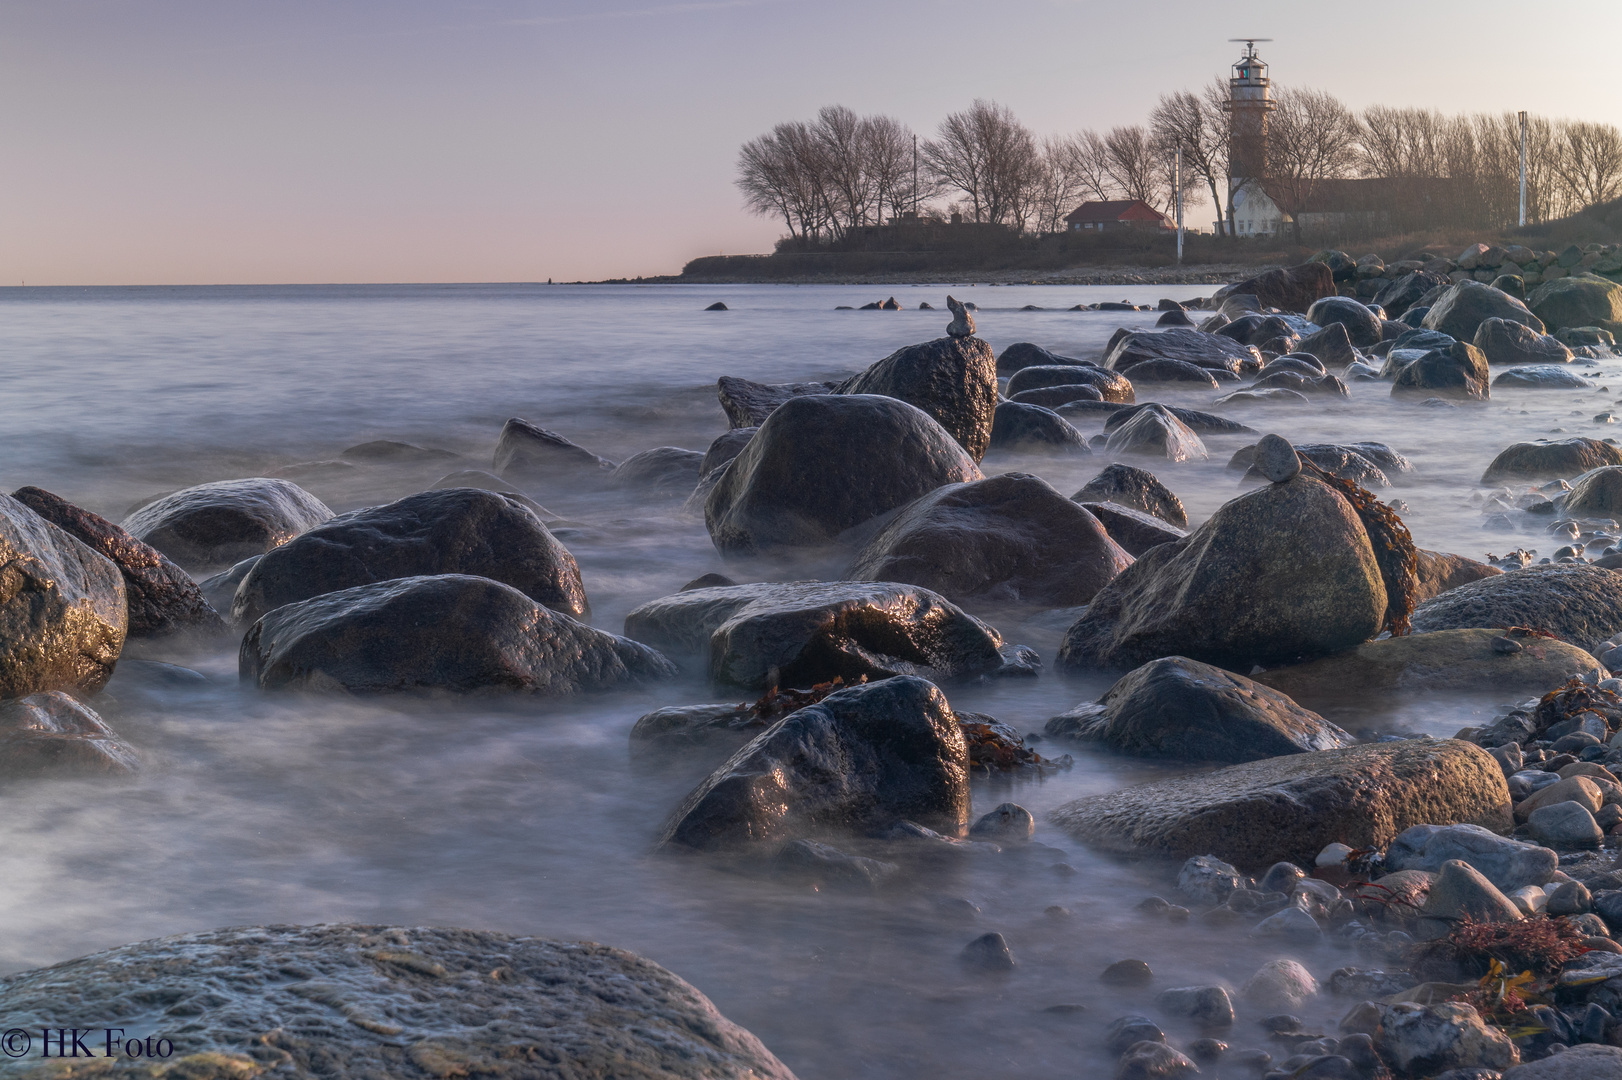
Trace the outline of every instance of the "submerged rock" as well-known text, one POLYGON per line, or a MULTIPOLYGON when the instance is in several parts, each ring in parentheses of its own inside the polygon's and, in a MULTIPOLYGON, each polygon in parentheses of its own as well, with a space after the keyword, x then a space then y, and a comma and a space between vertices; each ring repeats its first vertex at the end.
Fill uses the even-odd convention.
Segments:
POLYGON ((1031 452, 1055 452, 1084 455, 1092 452, 1084 436, 1065 419, 1050 409, 1037 405, 1005 400, 996 406, 994 423, 990 435, 989 445, 992 449, 1031 452))
POLYGON ((551 480, 561 477, 576 478, 614 471, 616 463, 594 454, 559 434, 540 427, 520 418, 511 418, 503 425, 493 457, 492 470, 504 477, 537 480, 551 480))
POLYGON ((968 453, 926 413, 900 401, 876 395, 821 395, 792 398, 773 412, 711 490, 705 504, 706 523, 715 546, 725 554, 754 554, 790 547, 827 545, 844 531, 946 484, 983 478, 968 453))
POLYGON ((906 506, 859 554, 845 577, 855 580, 910 583, 928 588, 957 603, 976 600, 1063 607, 1084 604, 1133 560, 1131 556, 1114 542, 1096 517, 1037 477, 1012 472, 972 483, 946 485, 906 506))
POLYGON ((1188 535, 1186 530, 1170 525, 1163 520, 1133 508, 1110 502, 1082 502, 1081 505, 1097 518, 1115 542, 1135 558, 1155 546, 1183 538, 1188 535))
POLYGON ((270 610, 319 595, 386 580, 447 574, 472 575, 505 583, 545 606, 569 615, 584 615, 589 609, 576 560, 530 510, 511 497, 477 489, 465 488, 422 492, 382 506, 370 507, 344 514, 265 554, 249 571, 235 593, 231 614, 238 623, 251 623, 270 610))
POLYGON ((1393 397, 1416 394, 1471 400, 1486 400, 1490 398, 1489 375, 1485 359, 1474 346, 1459 341, 1444 349, 1433 349, 1405 366, 1396 374, 1391 392, 1393 397))
POLYGON ((1622 631, 1622 574, 1587 564, 1553 564, 1523 569, 1466 583, 1417 606, 1412 619, 1413 629, 1423 632, 1464 628, 1494 628, 1525 627, 1550 633, 1590 652, 1622 631))
POLYGON ((1357 847, 1384 847, 1412 825, 1468 823, 1507 833, 1512 824, 1508 791, 1498 763, 1481 748, 1461 741, 1418 738, 1276 757, 1075 800, 1054 810, 1051 820, 1077 838, 1112 850, 1182 857, 1210 853, 1244 867, 1264 867, 1282 859, 1308 866, 1327 844, 1338 842, 1357 847))
POLYGON ((240 677, 265 689, 341 690, 356 693, 408 691, 521 692, 554 696, 672 676, 677 669, 659 653, 641 644, 594 629, 544 607, 513 587, 481 577, 454 574, 400 578, 333 592, 274 609, 255 623, 245 635, 239 654, 240 677))
POLYGON ((1095 366, 1092 362, 1056 354, 1041 346, 1028 342, 1016 342, 1005 348, 997 358, 997 370, 999 375, 1010 376, 1026 367, 1049 366, 1095 366))
POLYGON ((275 547, 334 516, 329 508, 300 487, 287 480, 263 477, 207 483, 169 494, 139 508, 122 522, 122 528, 185 568, 225 567, 275 547))
POLYGON ((834 394, 881 395, 909 403, 930 416, 955 439, 977 463, 984 455, 990 443, 993 415, 998 399, 996 359, 989 345, 977 337, 947 337, 903 348, 840 384, 834 394))
POLYGON ((568 1074, 646 1080, 675 1076, 741 1080, 793 1080, 793 1075, 752 1035, 729 1021, 695 988, 660 966, 627 951, 587 942, 564 942, 465 929, 330 924, 244 927, 153 939, 8 977, 0 989, 0 1013, 34 1029, 59 1023, 127 1028, 130 1037, 149 1031, 154 1000, 185 1020, 185 1035, 172 1034, 177 1056, 166 1066, 170 1076, 251 1077, 278 1060, 277 1071, 330 1077, 501 1076, 519 1080, 568 1074))
POLYGON ((1562 367, 1543 365, 1511 368, 1498 375, 1492 382, 1492 386, 1500 388, 1545 389, 1565 389, 1590 388, 1595 385, 1592 381, 1562 367))
POLYGON ((1537 441, 1513 444, 1497 455, 1481 477, 1482 484, 1494 484, 1509 479, 1538 480, 1571 477, 1605 465, 1622 465, 1622 447, 1602 440, 1578 437, 1554 442, 1537 441))
POLYGON ((1152 402, 1122 407, 1110 413, 1105 422, 1105 433, 1111 433, 1138 413, 1152 406, 1169 412, 1191 430, 1199 434, 1255 434, 1254 429, 1227 418, 1204 412, 1152 402))
POLYGON ((702 452, 667 446, 662 446, 639 452, 618 465, 609 476, 609 483, 615 487, 646 490, 668 496, 685 496, 699 480, 706 455, 702 452))
POLYGON ((825 395, 833 392, 839 382, 815 382, 764 384, 736 377, 723 376, 718 379, 717 388, 718 399, 733 428, 754 428, 760 426, 777 407, 794 396, 825 395))
POLYGON ((1115 463, 1108 466, 1071 497, 1077 503, 1109 502, 1135 509, 1158 518, 1180 529, 1188 525, 1187 513, 1180 499, 1150 472, 1120 463, 1115 463))
POLYGON ((45 776, 99 776, 131 773, 139 768, 138 756, 92 710, 62 691, 45 691, 0 704, 0 778, 17 779, 45 776))
POLYGON ((76 690, 93 693, 101 689, 111 676, 128 632, 125 580, 114 563, 10 496, 0 495, 0 699, 22 697, 39 691, 76 690))
POLYGON ((1033 405, 1054 409, 1078 401, 1102 401, 1102 393, 1096 386, 1083 384, 1068 384, 1025 390, 1011 396, 1009 400, 1015 403, 1033 405))
POLYGON ((1105 449, 1110 453, 1137 454, 1161 458, 1174 462, 1209 459, 1209 454, 1202 440, 1166 407, 1152 403, 1137 410, 1109 434, 1105 449))
POLYGON ((1044 729, 1047 735, 1101 743, 1121 753, 1192 760, 1237 762, 1351 745, 1351 736, 1278 692, 1250 680, 1212 666, 1175 656, 1154 660, 1123 677, 1095 704, 1087 704, 1049 720, 1044 729))
POLYGON ((710 850, 784 841, 832 832, 868 832, 906 820, 954 837, 963 835, 969 816, 968 749, 942 691, 924 679, 904 676, 842 690, 785 717, 746 745, 687 796, 662 829, 660 843, 710 850))
POLYGON ((24 487, 13 493, 13 498, 113 562, 124 579, 128 613, 128 638, 156 637, 189 630, 224 631, 225 625, 193 579, 153 547, 141 541, 113 523, 38 487, 24 487))

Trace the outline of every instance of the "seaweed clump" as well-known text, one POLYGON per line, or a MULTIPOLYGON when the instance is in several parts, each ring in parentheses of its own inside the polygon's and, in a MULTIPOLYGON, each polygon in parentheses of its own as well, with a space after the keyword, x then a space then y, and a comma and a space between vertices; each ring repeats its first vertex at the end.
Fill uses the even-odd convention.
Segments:
POLYGON ((1354 481, 1337 477, 1302 457, 1301 471, 1325 483, 1347 500, 1357 514, 1370 540, 1387 594, 1387 605, 1383 630, 1389 630, 1393 637, 1407 635, 1411 631, 1410 620, 1416 604, 1417 580, 1417 548, 1409 531, 1396 512, 1354 481))
POLYGON ((1448 966, 1476 979, 1492 974, 1495 963, 1501 971, 1529 972, 1535 979, 1555 975, 1565 963, 1588 951, 1581 932, 1566 918, 1538 915, 1510 923, 1479 922, 1467 916, 1461 917, 1443 938, 1415 947, 1413 958, 1416 968, 1438 969, 1435 974, 1446 975, 1448 966))

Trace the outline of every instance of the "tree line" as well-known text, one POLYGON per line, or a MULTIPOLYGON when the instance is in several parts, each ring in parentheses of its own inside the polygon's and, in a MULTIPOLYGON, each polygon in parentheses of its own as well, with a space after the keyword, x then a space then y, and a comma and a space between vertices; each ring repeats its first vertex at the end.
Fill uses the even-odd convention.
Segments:
MULTIPOLYGON (((1201 90, 1162 94, 1145 123, 1040 138, 1006 106, 982 99, 943 120, 931 138, 918 139, 903 121, 884 115, 861 117, 845 106, 825 106, 813 120, 783 123, 742 145, 736 181, 749 211, 784 221, 791 240, 806 243, 837 241, 856 229, 916 211, 927 220, 943 220, 946 214, 1036 234, 1063 231, 1065 217, 1084 200, 1140 199, 1169 216, 1176 200, 1174 158, 1182 150, 1181 188, 1186 203, 1197 190, 1210 199, 1217 221, 1228 222, 1231 120, 1227 83, 1217 78, 1201 90)), ((1355 112, 1326 91, 1282 86, 1271 115, 1266 149, 1268 190, 1283 211, 1297 217, 1336 180, 1379 179, 1377 210, 1386 228, 1452 227, 1502 229, 1516 225, 1519 207, 1520 127, 1516 114, 1446 114, 1435 110, 1374 106, 1355 112)), ((1527 220, 1548 221, 1622 195, 1622 132, 1613 124, 1529 117, 1527 127, 1527 220)))

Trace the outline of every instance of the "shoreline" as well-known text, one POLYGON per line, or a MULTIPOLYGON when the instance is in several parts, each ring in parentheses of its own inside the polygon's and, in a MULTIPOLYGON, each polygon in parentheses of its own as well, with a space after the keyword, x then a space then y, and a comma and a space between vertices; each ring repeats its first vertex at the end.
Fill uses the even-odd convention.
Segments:
POLYGON ((936 273, 886 273, 866 275, 809 275, 756 278, 733 275, 697 276, 669 275, 653 277, 609 279, 589 284, 681 284, 704 285, 774 284, 787 285, 956 285, 960 284, 1011 285, 1221 285, 1275 268, 1275 264, 1222 263, 1178 267, 1118 266, 1082 266, 1046 271, 1016 269, 967 272, 946 276, 936 273))

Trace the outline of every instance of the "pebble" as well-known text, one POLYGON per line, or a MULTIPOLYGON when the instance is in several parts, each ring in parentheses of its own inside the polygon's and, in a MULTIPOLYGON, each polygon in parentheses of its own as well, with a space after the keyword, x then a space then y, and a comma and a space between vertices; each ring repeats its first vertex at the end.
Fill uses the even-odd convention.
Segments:
POLYGON ((975 822, 970 831, 970 836, 988 839, 1011 840, 1029 840, 1035 833, 1035 819, 1027 809, 1015 803, 1007 802, 998 806, 975 822))
POLYGON ((1150 966, 1145 961, 1134 959, 1123 959, 1108 965, 1100 975, 1100 981, 1110 985, 1127 986, 1145 986, 1152 982, 1153 976, 1150 966))
POLYGON ((1315 860, 1315 867, 1344 866, 1353 850, 1350 846, 1336 842, 1328 845, 1318 854, 1315 860))
POLYGON ((1267 434, 1259 441, 1255 448, 1253 466, 1272 483, 1284 483, 1302 472, 1299 457, 1293 446, 1285 439, 1275 434, 1267 434))
POLYGON ((1306 872, 1294 864, 1287 862, 1277 862, 1269 869, 1258 884, 1258 890, 1263 893, 1291 893, 1298 882, 1307 877, 1306 872))
POLYGON ((1252 931, 1252 936, 1275 936, 1304 942, 1315 940, 1321 937, 1321 929, 1311 915, 1299 908, 1293 907, 1286 908, 1262 921, 1252 931))
POLYGON ((1515 654, 1523 651, 1523 646, 1512 638, 1498 636, 1491 639, 1491 646, 1494 653, 1507 654, 1515 654))

